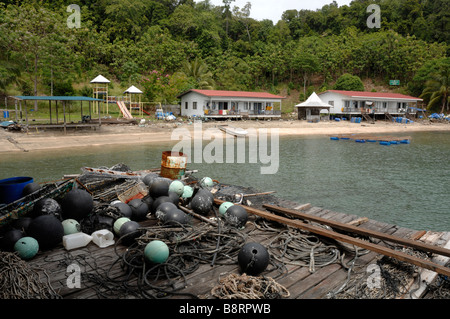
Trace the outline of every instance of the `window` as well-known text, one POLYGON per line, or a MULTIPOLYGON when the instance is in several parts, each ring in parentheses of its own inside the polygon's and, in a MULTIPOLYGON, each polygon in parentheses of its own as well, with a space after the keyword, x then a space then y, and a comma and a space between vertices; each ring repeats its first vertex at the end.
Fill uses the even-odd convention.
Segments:
POLYGON ((334 106, 334 101, 328 101, 328 104, 332 106, 334 106))
POLYGON ((344 106, 345 108, 349 108, 350 106, 350 101, 346 100, 345 102, 344 100, 344 106))
POLYGON ((189 106, 188 102, 185 102, 185 108, 187 111, 188 108, 188 104, 189 106))
POLYGON ((388 103, 387 102, 383 102, 383 108, 385 108, 386 110, 388 103))
POLYGON ((244 110, 248 110, 249 108, 249 103, 248 102, 244 102, 244 110))
POLYGON ((197 108, 197 102, 193 102, 193 109, 196 110, 197 108))

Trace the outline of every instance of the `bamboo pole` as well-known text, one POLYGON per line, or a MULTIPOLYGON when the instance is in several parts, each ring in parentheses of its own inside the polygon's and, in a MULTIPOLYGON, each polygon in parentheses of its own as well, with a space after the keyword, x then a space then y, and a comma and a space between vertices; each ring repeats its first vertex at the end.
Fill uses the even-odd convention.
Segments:
MULTIPOLYGON (((337 240, 366 249, 370 250, 383 255, 394 258, 398 260, 410 263, 420 267, 425 268, 446 276, 450 276, 450 269, 441 265, 409 255, 405 253, 393 250, 392 249, 368 242, 342 234, 319 227, 306 224, 298 220, 291 219, 273 214, 269 212, 242 205, 246 210, 249 213, 262 217, 266 219, 284 224, 293 227, 308 231, 314 234, 337 240)), ((222 204, 224 200, 215 199, 214 202, 218 205, 222 204)))

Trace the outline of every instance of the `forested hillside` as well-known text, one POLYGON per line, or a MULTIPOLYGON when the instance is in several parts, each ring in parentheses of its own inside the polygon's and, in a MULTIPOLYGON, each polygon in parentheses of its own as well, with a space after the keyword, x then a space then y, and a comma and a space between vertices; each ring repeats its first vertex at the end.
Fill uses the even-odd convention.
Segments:
POLYGON ((210 88, 232 90, 262 90, 285 95, 300 91, 297 100, 303 100, 312 90, 321 91, 332 88, 340 76, 348 73, 359 77, 366 82, 375 83, 389 89, 389 80, 400 80, 398 91, 419 96, 428 88, 427 103, 436 97, 431 94, 445 89, 433 107, 440 109, 444 100, 448 103, 450 20, 450 0, 355 0, 348 6, 338 6, 334 1, 316 11, 297 9, 285 11, 280 21, 274 23, 270 20, 257 21, 249 17, 255 0, 240 8, 235 6, 232 0, 223 0, 223 6, 214 6, 208 1, 195 2, 191 0, 105 0, 49 1, 39 0, 15 1, 0 1, 0 91, 4 94, 51 95, 91 94, 90 80, 100 73, 114 82, 113 87, 117 92, 133 84, 144 89, 147 102, 176 103, 176 95, 189 88, 210 88), (381 7, 381 28, 369 28, 367 7, 374 3, 381 7), (75 2, 79 5, 79 26, 73 27, 77 11, 68 9, 68 5, 75 2))

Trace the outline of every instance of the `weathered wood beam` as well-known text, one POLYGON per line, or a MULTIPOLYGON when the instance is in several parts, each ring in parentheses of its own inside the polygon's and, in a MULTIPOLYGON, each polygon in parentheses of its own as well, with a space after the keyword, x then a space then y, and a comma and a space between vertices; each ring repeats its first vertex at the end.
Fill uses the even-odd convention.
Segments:
POLYGON ((450 250, 442 247, 427 244, 409 239, 402 238, 388 234, 376 231, 365 229, 355 226, 307 214, 294 210, 266 204, 262 207, 274 212, 283 213, 299 218, 312 221, 332 227, 344 231, 350 232, 361 235, 372 237, 410 247, 426 252, 429 252, 445 256, 450 257, 450 250))
MULTIPOLYGON (((306 224, 301 221, 284 217, 266 211, 242 205, 241 206, 245 208, 247 212, 264 218, 273 221, 314 233, 314 234, 330 238, 373 251, 380 254, 397 259, 398 260, 413 264, 420 267, 425 268, 446 276, 450 276, 450 268, 425 260, 412 256, 402 252, 393 250, 389 248, 339 233, 325 229, 321 227, 306 224)), ((218 205, 222 204, 224 200, 215 199, 215 203, 218 205)))

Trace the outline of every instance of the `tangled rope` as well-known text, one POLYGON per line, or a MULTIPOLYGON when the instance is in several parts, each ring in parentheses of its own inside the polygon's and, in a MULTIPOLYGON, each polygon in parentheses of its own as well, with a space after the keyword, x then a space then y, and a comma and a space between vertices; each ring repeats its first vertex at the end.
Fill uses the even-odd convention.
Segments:
POLYGON ((259 277, 249 276, 245 274, 239 275, 235 274, 231 274, 223 278, 219 279, 219 284, 214 287, 211 291, 212 296, 221 299, 275 299, 288 298, 290 295, 289 291, 283 286, 279 284, 273 279, 269 277, 259 277))
POLYGON ((55 299, 60 297, 53 289, 50 284, 48 275, 45 270, 33 268, 27 263, 20 258, 17 254, 9 252, 0 252, 0 299, 55 299), (44 273, 47 278, 46 281, 41 278, 40 270, 44 273))
MULTIPOLYGON (((342 299, 394 299, 406 294, 413 294, 414 290, 408 291, 411 286, 411 281, 420 281, 420 275, 418 271, 419 267, 387 256, 384 256, 375 263, 357 270, 352 266, 349 270, 349 276, 344 284, 338 289, 329 293, 327 298, 342 299)), ((411 248, 397 248, 410 255, 422 255, 422 258, 426 258, 425 254, 411 248)))
POLYGON ((303 266, 308 266, 311 273, 315 272, 317 267, 323 267, 333 263, 339 261, 340 257, 340 251, 335 245, 327 245, 316 236, 309 233, 303 233, 299 230, 290 228, 279 233, 276 237, 272 239, 268 245, 269 251, 274 258, 279 261, 288 264, 303 266))

